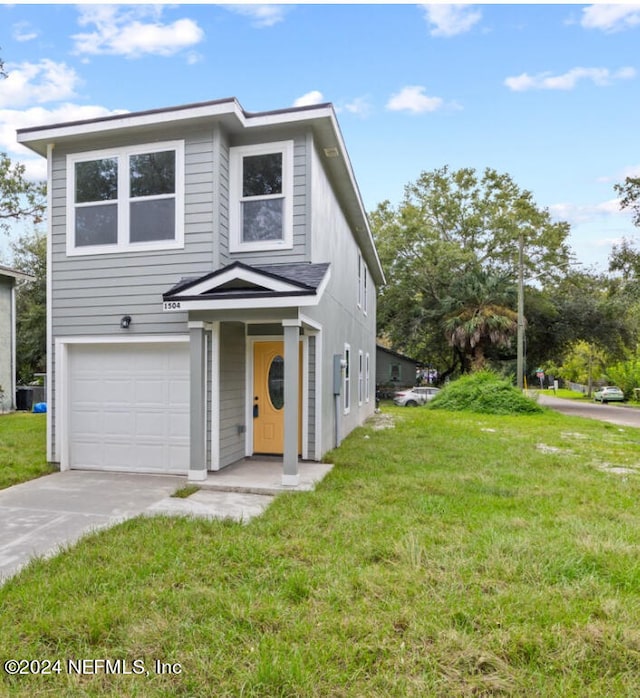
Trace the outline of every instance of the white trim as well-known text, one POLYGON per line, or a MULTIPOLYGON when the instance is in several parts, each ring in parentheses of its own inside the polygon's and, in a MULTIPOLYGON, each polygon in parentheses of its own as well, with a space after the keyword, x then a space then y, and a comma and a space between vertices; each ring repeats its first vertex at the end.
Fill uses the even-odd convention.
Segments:
POLYGON ((315 351, 316 369, 315 394, 316 398, 315 411, 315 449, 314 460, 320 461, 323 453, 322 446, 322 441, 323 437, 322 428, 323 388, 323 332, 319 330, 315 336, 316 342, 315 351))
POLYGON ((81 136, 86 134, 105 133, 130 128, 135 128, 202 118, 224 114, 235 114, 240 121, 245 121, 242 110, 237 101, 234 99, 221 102, 196 105, 185 108, 155 110, 145 113, 123 114, 118 118, 93 119, 78 123, 63 123, 59 125, 45 126, 40 129, 33 130, 29 129, 27 133, 18 133, 17 138, 18 142, 28 144, 35 140, 42 141, 54 141, 71 136, 81 136))
POLYGON ((280 292, 298 291, 303 290, 300 286, 275 279, 260 272, 248 269, 238 268, 233 268, 221 273, 213 278, 206 279, 193 286, 191 286, 174 294, 175 298, 194 296, 209 292, 222 286, 231 281, 240 280, 265 289, 269 291, 280 292))
POLYGON ((181 312, 193 310, 230 310, 263 309, 305 307, 315 306, 319 304, 321 296, 317 293, 308 295, 236 299, 232 298, 222 299, 205 299, 187 300, 165 301, 163 305, 163 312, 181 312))
POLYGON ((364 402, 364 355, 361 349, 358 352, 358 406, 361 407, 364 402))
POLYGON ((78 345, 152 344, 167 343, 189 343, 189 335, 155 335, 113 336, 105 336, 57 337, 55 341, 56 404, 55 415, 56 437, 56 444, 55 455, 61 471, 68 470, 70 466, 70 459, 68 423, 70 380, 70 374, 68 368, 69 359, 68 352, 69 346, 78 345))
POLYGON ((83 256, 97 254, 112 254, 126 252, 144 252, 184 248, 185 144, 183 140, 145 143, 144 144, 68 154, 66 158, 66 182, 67 186, 66 219, 66 256, 83 256), (88 203, 84 206, 103 205, 117 205, 117 242, 108 244, 79 246, 75 245, 75 218, 77 208, 83 206, 74 202, 75 182, 75 163, 109 158, 118 160, 118 196, 114 201, 88 203), (129 156, 166 151, 175 151, 175 190, 173 194, 131 199, 129 193, 129 156), (129 211, 131 202, 157 200, 170 199, 175 200, 175 235, 173 239, 142 242, 130 242, 130 220, 129 211))
POLYGON ((209 346, 209 332, 205 323, 205 330, 203 334, 204 344, 203 378, 203 432, 202 436, 203 440, 204 467, 205 473, 209 468, 207 465, 207 449, 208 445, 207 440, 207 428, 209 415, 208 402, 208 386, 210 373, 209 372, 208 352, 209 346))
POLYGON ((189 469, 187 475, 187 482, 202 482, 207 480, 207 469, 201 469, 195 470, 189 469))
POLYGON ((302 429, 301 440, 301 455, 303 459, 308 459, 308 407, 309 391, 308 387, 309 375, 308 364, 309 356, 308 337, 303 335, 300 339, 302 343, 302 371, 300 372, 302 377, 301 396, 302 404, 298 406, 301 411, 301 425, 302 429))
MULTIPOLYGON (((261 342, 284 342, 284 323, 288 322, 290 326, 299 326, 298 320, 282 320, 283 326, 283 333, 270 335, 246 335, 245 386, 245 398, 246 408, 245 415, 246 421, 245 456, 253 456, 253 412, 254 344, 261 342)), ((305 387, 308 380, 308 346, 305 353, 305 337, 301 336, 298 343, 302 345, 302 356, 303 366, 300 372, 302 379, 302 406, 298 405, 301 410, 302 432, 302 457, 305 457, 305 449, 308 450, 308 411, 305 396, 305 387)), ((308 391, 306 395, 308 401, 308 391)))
POLYGON ((103 335, 56 337, 56 344, 121 344, 130 343, 134 344, 143 343, 176 343, 189 342, 189 334, 167 334, 165 335, 103 335))
POLYGON ((282 473, 282 486, 289 486, 294 487, 299 485, 300 481, 300 477, 299 473, 294 475, 282 473))
POLYGON ((47 212, 47 239, 46 244, 47 252, 46 275, 46 384, 47 405, 46 436, 46 457, 48 462, 59 462, 60 450, 58 444, 60 438, 56 438, 56 446, 54 451, 53 440, 53 427, 57 412, 57 400, 54 404, 54 395, 53 391, 54 379, 53 371, 54 367, 54 353, 57 355, 57 350, 54 352, 53 341, 52 318, 53 318, 52 305, 53 292, 52 275, 53 257, 52 253, 53 223, 53 217, 50 213, 52 209, 53 171, 53 155, 54 145, 50 143, 47 147, 47 212))
MULTIPOLYGON (((10 384, 9 405, 10 409, 14 409, 16 405, 17 363, 17 346, 16 287, 15 282, 10 285, 10 343, 11 347, 10 352, 10 384)), ((4 409, 4 395, 2 401, 0 408, 4 409)))
POLYGON ((357 256, 357 301, 356 305, 360 310, 363 306, 363 302, 362 298, 363 288, 362 278, 363 270, 363 259, 362 255, 360 251, 358 251, 357 256))
POLYGON ((365 402, 368 403, 370 402, 370 353, 366 351, 365 356, 365 379, 364 392, 365 402))
POLYGON ((298 317, 303 326, 307 325, 306 326, 313 331, 318 332, 322 330, 322 324, 314 320, 308 316, 304 314, 300 313, 298 317))
POLYGON ((211 364, 210 369, 211 391, 211 407, 210 411, 211 427, 211 470, 216 471, 220 469, 220 369, 220 322, 216 321, 212 323, 211 338, 211 364))
POLYGON ((293 249, 293 215, 294 145, 292 140, 241 146, 230 148, 229 161, 229 249, 231 253, 256 251, 293 249), (282 153, 282 194, 250 197, 243 197, 242 192, 243 168, 243 158, 249 155, 282 153), (281 239, 264 241, 246 242, 242 241, 242 203, 254 200, 283 200, 282 222, 283 226, 281 239))
POLYGON ((343 414, 346 415, 350 414, 352 400, 351 385, 351 345, 345 342, 343 355, 346 363, 343 376, 343 414))

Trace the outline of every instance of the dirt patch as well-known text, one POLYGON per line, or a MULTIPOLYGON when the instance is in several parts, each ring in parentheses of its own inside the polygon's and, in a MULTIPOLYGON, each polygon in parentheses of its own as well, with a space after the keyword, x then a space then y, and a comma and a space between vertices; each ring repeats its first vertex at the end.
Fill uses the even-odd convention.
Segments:
POLYGON ((372 427, 375 431, 387 429, 391 429, 395 428, 395 421, 392 415, 387 414, 379 411, 367 420, 367 425, 372 427))

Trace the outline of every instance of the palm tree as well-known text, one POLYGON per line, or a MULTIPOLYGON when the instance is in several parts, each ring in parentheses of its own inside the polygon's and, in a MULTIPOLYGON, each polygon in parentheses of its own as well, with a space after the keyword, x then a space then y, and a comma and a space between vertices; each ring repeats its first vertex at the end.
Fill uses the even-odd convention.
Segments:
POLYGON ((476 269, 463 276, 452 284, 446 305, 448 310, 443 321, 444 332, 449 344, 459 355, 463 372, 470 370, 479 370, 485 366, 487 352, 492 348, 501 348, 508 347, 517 332, 517 312, 513 310, 515 290, 512 280, 507 276, 493 273, 480 269, 476 269))

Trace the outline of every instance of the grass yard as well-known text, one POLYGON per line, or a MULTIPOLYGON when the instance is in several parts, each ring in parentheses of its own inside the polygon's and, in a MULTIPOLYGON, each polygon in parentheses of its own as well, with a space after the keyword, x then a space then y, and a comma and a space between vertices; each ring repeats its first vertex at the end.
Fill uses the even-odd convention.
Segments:
POLYGON ((53 472, 53 468, 48 465, 46 459, 46 414, 37 414, 20 412, 0 415, 0 490, 4 488, 53 472))
POLYGON ((640 484, 638 453, 640 431, 549 413, 512 417, 386 407, 377 420, 353 433, 331 457, 336 467, 314 492, 281 495, 262 516, 245 525, 168 518, 138 519, 92 536, 53 560, 35 562, 0 589, 0 659, 61 660, 52 674, 9 676, 0 670, 0 694, 19 698, 47 696, 230 697, 531 696, 637 696, 640 691, 640 484), (110 673, 91 662, 83 675, 76 674, 66 661, 109 659, 121 673, 110 673), (155 661, 180 664, 181 674, 157 673, 155 661))

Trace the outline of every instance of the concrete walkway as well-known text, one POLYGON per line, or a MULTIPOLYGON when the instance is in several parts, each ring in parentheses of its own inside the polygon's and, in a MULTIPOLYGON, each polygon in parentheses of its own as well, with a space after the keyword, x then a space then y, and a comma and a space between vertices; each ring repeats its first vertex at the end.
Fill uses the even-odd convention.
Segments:
MULTIPOLYGON (((187 484, 187 477, 87 471, 68 471, 56 473, 14 486, 0 491, 0 584, 35 557, 55 555, 61 548, 72 544, 89 532, 110 526, 139 515, 177 515, 213 518, 231 518, 238 521, 246 521, 262 513, 273 500, 275 492, 273 486, 276 466, 271 464, 261 471, 253 464, 244 479, 241 467, 236 467, 228 474, 207 484, 214 489, 202 489, 186 499, 171 497, 174 492, 187 484), (225 482, 230 475, 233 482, 225 482)), ((317 477, 312 484, 306 481, 300 489, 311 489, 317 477)))

